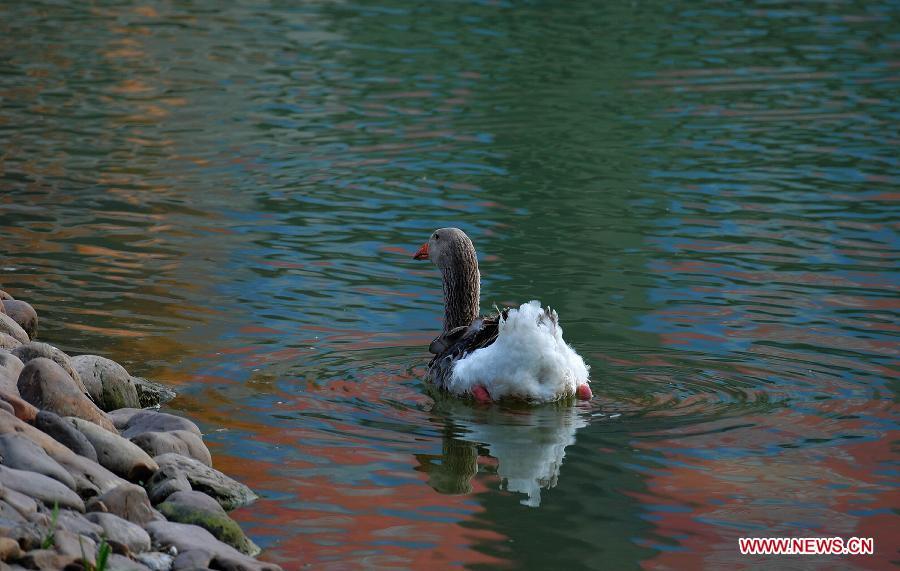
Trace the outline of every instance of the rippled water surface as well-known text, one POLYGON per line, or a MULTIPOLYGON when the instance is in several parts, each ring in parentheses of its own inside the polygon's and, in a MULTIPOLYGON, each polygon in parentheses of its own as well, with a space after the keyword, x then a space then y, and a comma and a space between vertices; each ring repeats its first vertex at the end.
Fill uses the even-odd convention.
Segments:
POLYGON ((41 337, 71 353, 101 353, 180 391, 169 407, 197 419, 219 467, 248 483, 264 498, 233 514, 269 557, 289 569, 424 568, 676 568, 768 566, 886 568, 900 560, 897 479, 900 265, 898 158, 900 7, 889 2, 365 2, 149 2, 143 4, 7 2, 0 5, 0 231, 3 287, 34 304, 42 317, 41 337), (433 227, 462 226, 478 245, 483 273, 483 309, 538 298, 559 310, 568 339, 591 364, 595 398, 588 404, 532 408, 478 407, 430 395, 421 379, 441 313, 439 277, 431 266, 409 258, 433 227), (874 557, 742 558, 738 536, 874 536, 874 557))

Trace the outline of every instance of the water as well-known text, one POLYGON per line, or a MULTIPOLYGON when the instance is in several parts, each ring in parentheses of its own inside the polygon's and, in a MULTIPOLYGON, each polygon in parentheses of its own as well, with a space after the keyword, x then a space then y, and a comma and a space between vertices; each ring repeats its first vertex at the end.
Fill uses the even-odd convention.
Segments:
POLYGON ((269 3, 151 2, 3 3, 0 14, 0 205, 3 287, 34 304, 42 317, 41 337, 71 353, 100 353, 176 388, 181 396, 167 407, 199 421, 219 468, 250 484, 264 499, 233 514, 271 559, 293 568, 666 568, 784 565, 883 568, 897 562, 897 456, 890 444, 898 435, 898 119, 900 12, 896 3, 489 2, 269 3), (538 298, 559 310, 568 339, 592 366, 595 400, 574 407, 480 408, 430 395, 420 380, 441 312, 439 278, 431 266, 409 258, 433 228, 448 225, 465 228, 481 252, 483 308, 538 298), (874 557, 747 558, 738 554, 738 536, 874 536, 874 557))

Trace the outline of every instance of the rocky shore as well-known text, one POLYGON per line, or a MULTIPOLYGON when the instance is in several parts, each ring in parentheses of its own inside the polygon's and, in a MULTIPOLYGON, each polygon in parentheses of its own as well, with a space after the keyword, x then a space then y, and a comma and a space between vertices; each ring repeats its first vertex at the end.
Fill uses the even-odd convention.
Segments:
POLYGON ((257 498, 249 488, 213 468, 213 461, 197 425, 185 418, 157 411, 158 405, 175 395, 161 385, 130 375, 121 365, 98 355, 70 356, 52 345, 35 341, 39 319, 32 306, 0 290, 0 569, 147 571, 184 570, 280 570, 279 566, 254 559, 260 550, 226 513, 257 498))

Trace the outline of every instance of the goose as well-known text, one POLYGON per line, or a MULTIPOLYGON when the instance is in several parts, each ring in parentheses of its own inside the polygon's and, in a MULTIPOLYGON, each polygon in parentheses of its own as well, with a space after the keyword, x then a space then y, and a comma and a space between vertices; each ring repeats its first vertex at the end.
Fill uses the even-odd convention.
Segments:
POLYGON ((461 229, 449 227, 437 229, 413 256, 417 260, 431 260, 442 274, 444 306, 444 330, 430 343, 429 351, 434 355, 429 364, 427 378, 440 389, 461 397, 470 397, 481 403, 510 399, 544 403, 573 397, 588 401, 592 396, 588 378, 589 368, 584 361, 564 340, 556 311, 544 307, 536 300, 486 316, 479 316, 480 292, 480 275, 475 248, 470 238, 461 229))

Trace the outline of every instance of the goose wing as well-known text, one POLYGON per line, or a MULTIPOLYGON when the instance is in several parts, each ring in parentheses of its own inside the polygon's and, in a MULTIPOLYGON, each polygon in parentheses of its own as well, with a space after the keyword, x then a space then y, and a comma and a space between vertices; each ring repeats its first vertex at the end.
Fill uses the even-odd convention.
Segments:
POLYGON ((429 351, 435 354, 429 365, 428 376, 442 387, 451 376, 453 363, 478 349, 489 346, 498 338, 500 320, 507 318, 508 308, 498 313, 476 319, 471 325, 456 328, 435 338, 429 346, 429 351))

